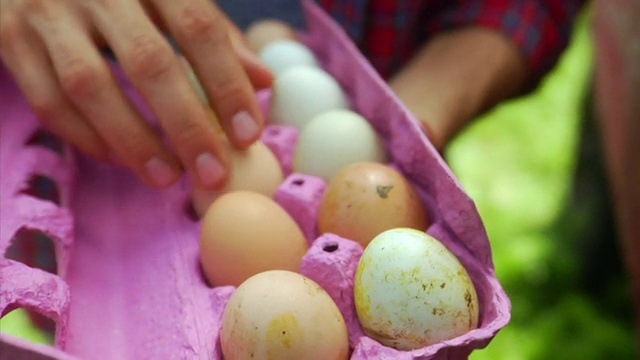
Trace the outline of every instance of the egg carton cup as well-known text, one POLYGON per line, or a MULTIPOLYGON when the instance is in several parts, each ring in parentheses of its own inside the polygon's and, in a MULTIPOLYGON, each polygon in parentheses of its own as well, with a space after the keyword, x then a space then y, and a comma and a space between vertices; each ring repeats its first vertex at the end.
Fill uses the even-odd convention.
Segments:
MULTIPOLYGON (((199 266, 198 239, 201 224, 189 214, 190 183, 187 177, 168 190, 155 190, 144 185, 127 170, 100 163, 76 153, 64 144, 61 151, 53 151, 37 141, 40 125, 5 68, 0 68, 0 253, 0 312, 3 316, 15 308, 25 308, 46 316, 56 323, 54 346, 36 345, 3 333, 0 337, 0 354, 7 359, 222 359, 219 337, 222 313, 235 287, 208 287, 199 266), (41 232, 53 240, 57 262, 57 273, 53 274, 6 257, 7 250, 20 232, 27 230, 41 232), (35 175, 53 180, 55 201, 35 197, 29 190, 35 175)), ((353 297, 355 271, 363 249, 356 242, 331 234, 317 234, 316 223, 319 204, 326 185, 321 178, 292 172, 292 161, 298 130, 285 126, 268 126, 261 140, 276 154, 287 176, 274 198, 297 221, 311 245, 303 260, 300 272, 319 283, 337 303, 347 324, 353 359, 465 359, 473 350, 485 347, 510 318, 510 302, 495 275, 490 246, 482 221, 473 203, 421 130, 419 123, 397 99, 341 29, 312 1, 304 1, 308 27, 301 38, 316 54, 323 68, 333 75, 344 88, 354 109, 368 119, 380 135, 390 155, 391 165, 402 172, 415 186, 432 220, 427 232, 438 239, 459 258, 473 280, 479 297, 480 315, 478 328, 456 338, 412 351, 400 351, 383 346, 365 335, 358 322, 353 297)), ((115 65, 113 70, 132 102, 153 122, 153 116, 115 65)), ((268 110, 269 91, 258 93, 264 109, 268 110)))

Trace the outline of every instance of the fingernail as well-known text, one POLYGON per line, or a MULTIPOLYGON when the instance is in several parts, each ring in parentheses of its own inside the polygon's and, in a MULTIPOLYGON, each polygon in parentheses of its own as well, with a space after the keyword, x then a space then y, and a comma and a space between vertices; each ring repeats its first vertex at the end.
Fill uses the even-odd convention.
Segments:
POLYGON ((203 153, 196 158, 196 170, 201 183, 206 186, 212 186, 218 184, 224 177, 225 170, 221 163, 210 153, 203 153))
POLYGON ((253 117, 249 113, 248 111, 241 111, 234 116, 232 120, 232 126, 237 140, 241 142, 250 142, 256 139, 258 135, 259 129, 258 125, 253 117))
POLYGON ((156 185, 163 187, 170 185, 175 179, 176 175, 172 168, 164 161, 159 158, 155 157, 150 160, 144 165, 146 171, 149 176, 156 185))

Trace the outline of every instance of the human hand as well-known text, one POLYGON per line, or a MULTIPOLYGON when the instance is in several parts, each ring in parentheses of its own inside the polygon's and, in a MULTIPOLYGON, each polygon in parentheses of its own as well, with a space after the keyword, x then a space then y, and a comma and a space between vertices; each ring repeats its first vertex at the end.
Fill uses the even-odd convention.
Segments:
POLYGON ((270 86, 272 76, 241 42, 241 33, 210 0, 144 0, 0 0, 0 57, 12 73, 33 109, 46 127, 81 150, 99 159, 119 163, 129 167, 142 179, 152 186, 163 187, 171 185, 178 179, 183 168, 187 169, 200 186, 213 189, 222 186, 226 180, 228 166, 215 120, 200 102, 178 57, 162 34, 165 29, 174 39, 195 71, 224 132, 235 147, 244 149, 259 138, 264 121, 253 89, 270 86), (169 140, 171 148, 129 102, 118 85, 99 49, 104 44, 111 48, 128 78, 152 109, 169 140))

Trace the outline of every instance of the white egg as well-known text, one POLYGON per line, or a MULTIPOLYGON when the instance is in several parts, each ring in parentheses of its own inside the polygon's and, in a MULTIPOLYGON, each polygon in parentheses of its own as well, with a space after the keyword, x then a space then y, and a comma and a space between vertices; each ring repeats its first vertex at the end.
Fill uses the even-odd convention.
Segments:
POLYGON ((354 292, 356 309, 361 324, 366 334, 387 346, 402 350, 416 349, 460 336, 477 327, 479 312, 478 300, 475 288, 467 272, 456 257, 440 242, 422 231, 405 228, 398 228, 383 232, 373 239, 364 252, 357 269, 354 292))
POLYGON ((294 126, 300 130, 316 115, 332 110, 348 108, 348 101, 340 85, 330 74, 319 68, 313 67, 299 66, 287 70, 274 81, 269 112, 269 119, 273 124, 294 126))
POLYGON ((288 69, 297 66, 317 66, 317 62, 314 54, 308 47, 296 41, 286 39, 273 42, 262 49, 259 54, 260 59, 269 67, 276 77, 278 76, 288 69))
POLYGON ((321 177, 328 181, 337 173, 346 166, 359 162, 384 162, 386 158, 385 149, 375 130, 364 117, 350 110, 333 110, 315 116, 301 131, 296 149, 294 161, 294 171, 321 177))

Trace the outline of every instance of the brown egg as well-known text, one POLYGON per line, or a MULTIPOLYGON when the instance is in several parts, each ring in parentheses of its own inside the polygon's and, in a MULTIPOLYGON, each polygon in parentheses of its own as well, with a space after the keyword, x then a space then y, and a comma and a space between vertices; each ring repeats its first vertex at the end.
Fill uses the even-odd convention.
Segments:
POLYGON ((246 191, 238 191, 223 194, 209 207, 203 219, 200 239, 201 263, 205 276, 213 286, 231 285, 237 286, 252 275, 268 270, 281 270, 298 271, 303 257, 308 249, 308 244, 303 233, 296 223, 282 207, 269 197, 258 193, 246 191))
POLYGON ((192 193, 192 203, 196 214, 200 217, 204 216, 207 209, 215 199, 224 193, 241 190, 258 192, 267 196, 272 197, 284 179, 282 169, 278 160, 271 150, 262 142, 258 141, 245 150, 241 150, 235 149, 225 138, 223 141, 224 149, 229 158, 231 166, 231 170, 230 177, 226 185, 221 190, 213 191, 195 186, 192 193))
POLYGON ((257 54, 267 45, 275 41, 287 39, 290 40, 297 40, 297 35, 294 29, 289 25, 281 21, 273 19, 268 19, 257 22, 251 25, 245 32, 246 39, 251 49, 257 54))
POLYGON ((361 162, 346 167, 336 174, 329 183, 320 205, 318 223, 318 230, 322 233, 332 233, 359 242, 364 248, 377 235, 386 230, 401 227, 405 227, 424 230, 428 227, 428 219, 423 204, 412 186, 402 174, 386 165, 368 162, 361 162))

